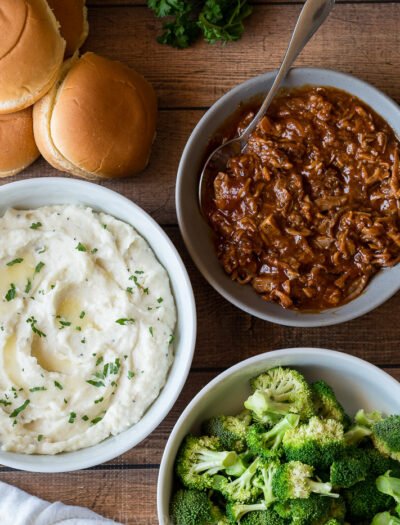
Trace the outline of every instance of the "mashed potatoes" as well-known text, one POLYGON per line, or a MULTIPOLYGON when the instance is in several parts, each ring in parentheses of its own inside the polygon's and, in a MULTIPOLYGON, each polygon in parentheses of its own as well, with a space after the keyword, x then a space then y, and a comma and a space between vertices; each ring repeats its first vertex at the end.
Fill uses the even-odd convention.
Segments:
POLYGON ((9 210, 0 221, 0 442, 3 450, 32 454, 54 454, 90 446, 121 432, 140 420, 147 408, 157 397, 165 382, 173 357, 173 343, 176 312, 168 276, 143 238, 130 226, 108 215, 94 213, 91 209, 74 206, 50 206, 28 211, 9 210))

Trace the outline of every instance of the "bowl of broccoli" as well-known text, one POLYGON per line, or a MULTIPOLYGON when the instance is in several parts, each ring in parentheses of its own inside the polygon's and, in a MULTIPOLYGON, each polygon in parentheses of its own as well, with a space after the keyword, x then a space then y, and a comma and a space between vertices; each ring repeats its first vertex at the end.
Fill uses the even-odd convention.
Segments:
POLYGON ((351 524, 400 525, 400 383, 378 368, 360 359, 340 352, 311 348, 294 348, 269 352, 244 361, 222 373, 207 385, 189 404, 174 427, 165 449, 160 469, 157 495, 159 525, 328 525, 351 524))

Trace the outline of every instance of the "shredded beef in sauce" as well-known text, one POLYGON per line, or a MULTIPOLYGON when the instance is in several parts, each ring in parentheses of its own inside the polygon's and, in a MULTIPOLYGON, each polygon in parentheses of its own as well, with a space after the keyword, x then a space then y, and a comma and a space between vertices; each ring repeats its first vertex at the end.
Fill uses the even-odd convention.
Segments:
MULTIPOLYGON (((344 304, 358 296, 371 278, 380 268, 395 265, 400 259, 400 217, 399 213, 400 185, 399 143, 388 124, 360 100, 341 90, 323 87, 306 87, 282 95, 275 99, 268 112, 252 135, 243 156, 230 159, 226 172, 216 174, 213 185, 214 197, 205 211, 217 236, 216 250, 225 270, 232 278, 242 284, 250 283, 265 300, 277 302, 285 308, 320 310, 344 304)), ((235 133, 240 134, 255 115, 251 112, 236 126, 235 133)))

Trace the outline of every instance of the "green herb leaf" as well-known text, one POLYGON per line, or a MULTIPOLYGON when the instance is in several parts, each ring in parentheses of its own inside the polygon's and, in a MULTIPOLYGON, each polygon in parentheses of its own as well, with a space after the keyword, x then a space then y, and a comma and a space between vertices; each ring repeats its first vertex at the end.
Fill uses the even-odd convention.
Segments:
POLYGON ((85 313, 83 310, 80 315, 80 319, 83 319, 85 317, 85 313))
POLYGON ((30 227, 30 229, 37 229, 41 227, 42 225, 42 223, 40 222, 36 222, 38 223, 32 223, 30 227))
POLYGON ((77 250, 83 252, 87 252, 87 249, 80 241, 76 247, 77 250))
POLYGON ((103 387, 106 385, 101 381, 87 380, 86 382, 93 386, 100 388, 98 387, 103 387))
POLYGON ((70 415, 70 419, 69 417, 68 423, 72 423, 71 424, 75 422, 75 418, 77 417, 75 412, 71 412, 70 415))
POLYGON ((28 318, 26 322, 32 325, 31 326, 32 331, 40 337, 46 337, 46 334, 36 328, 37 321, 33 316, 29 318, 28 318))
POLYGON ((89 417, 87 415, 83 415, 85 416, 82 416, 82 420, 87 421, 89 420, 89 417))
POLYGON ((10 288, 5 296, 6 301, 9 302, 15 298, 16 294, 16 289, 14 284, 12 282, 10 285, 10 288))
POLYGON ((101 403, 104 399, 104 397, 102 397, 94 401, 95 404, 101 403))
POLYGON ((172 344, 175 339, 175 335, 173 334, 170 335, 169 345, 172 344))
POLYGON ((98 417, 96 418, 90 421, 92 422, 90 423, 91 425, 92 426, 100 422, 103 418, 104 417, 98 417))
POLYGON ((159 303, 162 303, 163 302, 163 298, 161 297, 157 299, 158 304, 159 303))
POLYGON ((44 387, 34 387, 29 389, 30 392, 44 391, 48 390, 44 387))
POLYGON ((16 418, 20 413, 21 412, 26 409, 30 402, 30 400, 26 400, 21 406, 17 408, 11 413, 9 417, 12 418, 16 418))
POLYGON ((102 363, 104 359, 102 358, 104 357, 99 357, 96 362, 96 366, 97 366, 102 363))
POLYGON ((15 260, 9 262, 8 264, 7 262, 7 266, 11 266, 10 267, 16 264, 22 263, 21 262, 25 259, 21 258, 18 258, 14 259, 15 260))
POLYGON ((127 287, 126 290, 128 293, 132 294, 133 292, 133 288, 131 287, 127 287))
POLYGON ((121 325, 131 324, 135 323, 135 319, 131 318, 129 319, 125 318, 121 318, 121 319, 116 320, 116 324, 117 323, 121 325))
POLYGON ((31 288, 31 282, 29 278, 28 277, 27 282, 25 289, 25 293, 28 294, 30 292, 31 288))
POLYGON ((7 406, 11 405, 11 402, 9 402, 5 400, 0 400, 0 404, 4 404, 2 405, 7 406))
POLYGON ((54 381, 54 384, 58 389, 63 390, 63 386, 57 381, 54 381))
POLYGON ((97 253, 98 249, 97 248, 93 248, 91 251, 91 254, 93 254, 97 253))
POLYGON ((131 379, 135 376, 135 373, 131 371, 128 371, 128 378, 131 379))
POLYGON ((63 321, 59 321, 59 322, 61 326, 60 330, 61 329, 62 329, 66 327, 71 326, 71 322, 63 321))
POLYGON ((149 327, 149 331, 152 337, 154 336, 153 331, 153 327, 149 327))
POLYGON ((39 434, 37 438, 39 442, 43 439, 43 435, 41 434, 39 434))
POLYGON ((46 263, 40 262, 39 262, 35 268, 35 274, 39 273, 45 264, 46 263))

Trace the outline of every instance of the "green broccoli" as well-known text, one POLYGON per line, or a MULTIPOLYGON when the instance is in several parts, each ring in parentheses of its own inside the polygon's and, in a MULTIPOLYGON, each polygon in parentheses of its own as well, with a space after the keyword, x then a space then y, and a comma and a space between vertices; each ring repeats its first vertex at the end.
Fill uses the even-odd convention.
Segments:
POLYGON ((343 458, 335 460, 332 464, 330 470, 330 481, 334 487, 344 488, 348 488, 356 484, 357 482, 365 480, 370 472, 370 461, 368 455, 366 454, 359 454, 355 455, 347 454, 343 458))
POLYGON ((329 483, 324 483, 312 480, 314 473, 314 468, 298 461, 290 461, 290 462, 280 465, 277 470, 273 479, 273 492, 276 498, 281 501, 298 498, 308 498, 313 493, 318 493, 338 497, 338 494, 332 494, 332 485, 329 483))
POLYGON ((288 414, 271 429, 267 430, 259 424, 255 424, 250 427, 247 436, 247 445, 252 452, 266 458, 282 456, 283 451, 281 444, 286 432, 296 427, 299 423, 300 417, 296 414, 288 414))
POLYGON ((371 476, 364 481, 359 482, 352 487, 343 491, 343 493, 347 506, 349 519, 358 523, 363 520, 371 520, 377 513, 388 510, 393 505, 393 498, 377 490, 375 477, 371 476))
POLYGON ((266 426, 274 426, 281 418, 289 412, 286 410, 279 410, 276 408, 273 410, 271 410, 268 396, 260 390, 258 390, 246 400, 244 404, 247 409, 251 411, 253 419, 258 423, 262 424, 266 426))
POLYGON ((371 412, 372 413, 367 413, 363 410, 365 409, 359 409, 355 416, 355 420, 358 424, 366 427, 371 429, 374 424, 380 421, 382 421, 383 417, 381 412, 377 411, 371 412))
POLYGON ((318 525, 322 524, 331 517, 330 512, 333 500, 330 498, 315 494, 311 494, 309 498, 303 499, 292 499, 275 504, 274 509, 282 518, 289 519, 291 524, 302 525, 318 525))
POLYGON ((262 492, 259 486, 255 483, 255 479, 260 475, 258 471, 261 464, 261 458, 256 458, 245 471, 241 476, 233 480, 229 480, 223 476, 216 476, 213 485, 214 489, 220 491, 228 500, 233 502, 250 503, 255 502, 262 492))
POLYGON ((373 519, 371 523, 371 525, 400 525, 400 519, 394 516, 393 516, 388 512, 382 512, 384 513, 377 514, 373 519))
POLYGON ((266 460, 262 459, 259 465, 259 469, 261 476, 255 479, 254 484, 260 488, 263 494, 263 500, 267 507, 271 505, 276 499, 273 492, 273 480, 276 473, 280 465, 279 460, 266 460))
MULTIPOLYGON (((268 411, 282 413, 290 412, 299 414, 302 419, 307 419, 315 414, 312 398, 311 389, 303 376, 298 371, 287 368, 279 367, 275 367, 252 379, 250 383, 253 393, 262 392, 264 396, 265 407, 268 411)), ((245 402, 245 407, 253 411, 252 396, 245 402)), ((256 419, 257 419, 258 412, 254 410, 256 419)))
POLYGON ((337 421, 332 419, 322 420, 317 417, 312 417, 308 423, 289 430, 285 434, 283 438, 283 446, 287 461, 299 461, 323 470, 327 470, 333 462, 343 456, 345 448, 344 439, 343 425, 337 421))
POLYGON ((372 439, 375 447, 383 454, 389 456, 395 460, 400 462, 400 415, 392 415, 374 424, 372 428, 373 432, 372 439))
POLYGON ((247 513, 244 517, 240 522, 241 525, 285 525, 289 522, 281 517, 273 510, 270 508, 264 511, 254 511, 247 513))
POLYGON ((267 509, 265 503, 246 504, 238 502, 232 502, 227 505, 226 509, 226 513, 231 524, 236 524, 241 521, 241 520, 246 514, 251 512, 266 511, 267 509))
POLYGON ((173 496, 170 507, 171 520, 177 525, 222 525, 228 522, 221 510, 211 502, 206 493, 197 490, 189 489, 180 489, 173 496))
POLYGON ((249 425, 246 420, 233 416, 229 416, 219 415, 211 418, 203 423, 202 429, 204 433, 210 436, 214 436, 218 438, 223 448, 227 450, 233 450, 240 454, 246 450, 246 436, 249 425))
POLYGON ((316 415, 323 419, 334 419, 338 421, 346 428, 350 427, 351 423, 351 419, 345 412, 343 407, 337 399, 334 391, 331 386, 327 384, 324 380, 320 380, 311 384, 311 388, 313 400, 316 411, 316 415))
POLYGON ((363 454, 363 456, 367 458, 369 462, 369 469, 371 475, 379 476, 385 474, 389 470, 391 470, 393 475, 400 478, 400 463, 391 458, 380 453, 377 449, 372 448, 370 449, 360 449, 359 452, 363 454))
POLYGON ((359 445, 361 441, 368 437, 372 436, 372 430, 362 425, 356 424, 351 426, 344 435, 344 441, 347 446, 355 446, 359 445))
POLYGON ((229 476, 238 477, 242 475, 249 465, 250 462, 254 460, 254 456, 249 450, 238 455, 238 459, 234 465, 225 469, 226 474, 229 476))
POLYGON ((400 517, 400 478, 395 477, 391 476, 391 471, 387 471, 384 475, 379 476, 376 480, 376 486, 378 490, 384 494, 388 495, 393 497, 397 505, 395 510, 400 517))
POLYGON ((222 471, 235 464, 238 458, 237 454, 232 451, 223 451, 223 448, 217 437, 198 437, 187 435, 178 452, 175 467, 177 475, 186 487, 201 490, 208 489, 213 487, 213 477, 217 472, 222 471))

